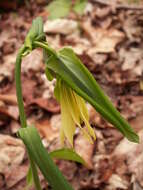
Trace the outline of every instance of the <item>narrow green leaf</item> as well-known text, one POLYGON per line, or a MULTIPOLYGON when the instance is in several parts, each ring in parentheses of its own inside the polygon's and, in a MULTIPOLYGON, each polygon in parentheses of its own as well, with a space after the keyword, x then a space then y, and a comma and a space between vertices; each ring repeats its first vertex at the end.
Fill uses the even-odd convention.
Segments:
POLYGON ((28 172, 26 178, 26 182, 27 184, 26 189, 28 189, 32 186, 34 182, 33 181, 32 171, 31 166, 30 166, 28 170, 28 172))
POLYGON ((84 165, 87 166, 86 162, 85 162, 81 156, 76 153, 73 149, 64 148, 62 149, 56 150, 49 153, 52 158, 62 159, 66 160, 75 161, 84 165))
POLYGON ((139 138, 138 136, 133 130, 128 123, 120 114, 113 105, 109 99, 104 93, 103 91, 98 84, 86 67, 83 65, 79 59, 75 54, 72 49, 68 48, 64 48, 58 52, 58 56, 57 57, 53 56, 51 56, 51 58, 47 60, 47 67, 52 70, 58 75, 74 90, 81 96, 86 100, 93 105, 96 110, 107 120, 112 124, 125 136, 131 141, 135 142, 139 142, 139 138))
POLYGON ((71 6, 71 0, 55 0, 49 4, 47 8, 47 10, 49 13, 50 14, 48 18, 51 19, 55 19, 67 16, 69 13, 71 6))
POLYGON ((73 10, 78 14, 82 15, 84 11, 87 4, 87 0, 77 0, 75 3, 74 7, 73 5, 73 10))
POLYGON ((73 190, 69 183, 68 183, 51 158, 47 151, 44 147, 42 143, 39 135, 36 128, 32 127, 28 127, 26 128, 21 128, 19 131, 19 135, 20 137, 23 141, 29 153, 32 157, 34 161, 40 169, 45 178, 49 183, 52 186, 53 190, 59 190, 57 189, 68 190, 73 190))

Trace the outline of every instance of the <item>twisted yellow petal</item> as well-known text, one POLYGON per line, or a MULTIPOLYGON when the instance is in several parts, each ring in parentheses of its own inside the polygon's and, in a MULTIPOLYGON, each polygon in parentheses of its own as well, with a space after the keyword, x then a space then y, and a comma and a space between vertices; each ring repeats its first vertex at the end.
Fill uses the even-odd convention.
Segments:
POLYGON ((65 137, 66 137, 71 145, 72 147, 73 145, 73 137, 75 132, 76 126, 77 125, 81 130, 84 136, 92 143, 93 143, 92 137, 95 141, 96 137, 94 131, 90 125, 89 122, 89 116, 88 111, 86 107, 85 101, 70 88, 65 83, 65 82, 59 79, 58 80, 55 89, 55 95, 57 99, 60 103, 61 105, 61 116, 62 124, 60 132, 60 135, 61 143, 64 144, 65 137), (81 125, 84 121, 85 127, 84 129, 81 125))

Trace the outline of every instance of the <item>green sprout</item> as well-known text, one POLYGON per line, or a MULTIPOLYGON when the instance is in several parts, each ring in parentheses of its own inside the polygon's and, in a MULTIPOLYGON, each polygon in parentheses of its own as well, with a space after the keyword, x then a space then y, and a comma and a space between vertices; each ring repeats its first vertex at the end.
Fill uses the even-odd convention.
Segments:
POLYGON ((89 125, 89 117, 85 102, 86 101, 90 103, 101 115, 105 119, 118 129, 127 139, 135 143, 139 143, 139 138, 129 124, 120 114, 105 94, 92 75, 76 55, 71 48, 66 47, 57 52, 48 45, 45 35, 43 31, 43 24, 42 20, 39 16, 33 22, 31 29, 27 35, 24 43, 17 56, 15 71, 16 89, 18 106, 20 115, 21 127, 17 135, 21 138, 25 145, 29 156, 30 164, 30 176, 28 173, 28 178, 30 182, 34 182, 36 190, 41 190, 41 187, 37 169, 38 167, 42 174, 52 187, 53 190, 58 190, 59 188, 63 190, 72 190, 72 188, 53 161, 54 156, 56 158, 72 160, 86 165, 82 158, 72 149, 61 149, 49 154, 43 145, 38 132, 36 128, 32 126, 28 126, 27 124, 23 101, 21 83, 21 66, 22 58, 30 53, 37 48, 43 48, 43 56, 46 68, 45 71, 48 80, 53 80, 54 77, 58 80, 55 89, 55 95, 61 106, 62 124, 60 132, 61 140, 64 144, 65 136, 73 148, 73 138, 76 126, 78 126, 82 131, 84 136, 92 143, 96 138, 93 128, 89 125), (85 129, 80 125, 83 123, 85 124, 85 129), (31 181, 31 172, 33 179, 31 181))

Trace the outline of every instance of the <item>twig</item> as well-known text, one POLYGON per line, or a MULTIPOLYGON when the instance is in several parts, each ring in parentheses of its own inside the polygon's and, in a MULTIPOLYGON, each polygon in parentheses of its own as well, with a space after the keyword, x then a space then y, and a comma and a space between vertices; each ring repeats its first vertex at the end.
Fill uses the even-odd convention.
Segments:
POLYGON ((143 10, 143 6, 135 5, 121 4, 113 3, 109 2, 106 0, 91 0, 95 3, 97 3, 103 5, 110 6, 116 9, 123 9, 136 10, 140 11, 143 10))

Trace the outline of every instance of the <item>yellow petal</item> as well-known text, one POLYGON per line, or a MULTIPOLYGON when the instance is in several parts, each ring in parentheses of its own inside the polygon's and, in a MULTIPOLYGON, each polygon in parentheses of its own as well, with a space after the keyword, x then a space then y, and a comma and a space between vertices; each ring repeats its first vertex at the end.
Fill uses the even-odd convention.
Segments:
POLYGON ((78 95, 74 96, 76 97, 76 101, 81 113, 82 113, 87 120, 89 120, 89 116, 88 111, 86 105, 86 104, 83 98, 82 98, 78 95))
POLYGON ((72 118, 76 125, 80 125, 80 115, 79 110, 77 106, 76 102, 71 89, 65 89, 64 93, 65 95, 65 99, 67 103, 67 106, 71 115, 72 118))
POLYGON ((82 120, 85 124, 87 128, 88 132, 94 139, 95 140, 96 140, 96 136, 94 131, 92 127, 90 126, 89 121, 89 116, 87 108, 85 102, 81 97, 77 95, 76 98, 77 102, 80 112, 80 116, 82 120))
POLYGON ((93 141, 91 137, 85 129, 86 128, 84 128, 79 125, 79 127, 81 130, 84 136, 89 142, 93 144, 93 141))
POLYGON ((61 109, 62 123, 62 127, 64 134, 68 140, 72 147, 73 145, 73 138, 75 131, 75 124, 72 118, 70 113, 69 108, 67 105, 67 103, 66 99, 62 98, 64 97, 63 90, 61 93, 61 109))
POLYGON ((96 136, 94 130, 90 125, 89 122, 83 119, 84 122, 90 135, 92 136, 94 140, 96 140, 96 136))

